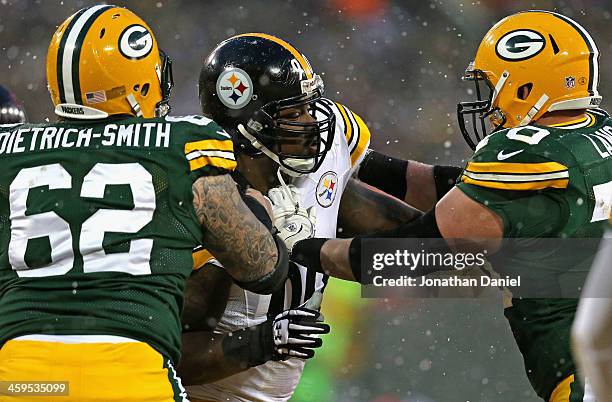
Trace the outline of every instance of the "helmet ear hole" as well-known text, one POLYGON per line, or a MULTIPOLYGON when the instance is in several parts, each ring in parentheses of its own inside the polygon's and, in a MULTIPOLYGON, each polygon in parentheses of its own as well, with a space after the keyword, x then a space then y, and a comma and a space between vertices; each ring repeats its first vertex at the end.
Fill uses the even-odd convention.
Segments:
POLYGON ((148 83, 146 83, 142 85, 141 90, 140 92, 142 97, 146 97, 148 93, 150 88, 150 84, 148 83))
POLYGON ((526 100, 529 95, 531 92, 533 85, 533 83, 526 83, 518 88, 517 93, 517 97, 522 100, 526 100))
POLYGON ((105 33, 105 28, 103 28, 100 32, 99 38, 102 39, 104 37, 105 33))

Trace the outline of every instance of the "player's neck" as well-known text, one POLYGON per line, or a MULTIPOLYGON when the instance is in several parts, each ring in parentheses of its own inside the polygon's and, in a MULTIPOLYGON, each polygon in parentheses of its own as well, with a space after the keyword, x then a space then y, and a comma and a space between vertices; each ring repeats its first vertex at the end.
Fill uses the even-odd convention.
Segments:
POLYGON ((534 123, 544 126, 549 126, 571 122, 581 118, 585 116, 586 110, 582 109, 577 110, 564 110, 549 112, 546 113, 534 123))
POLYGON ((278 165, 269 158, 264 156, 258 157, 254 157, 240 153, 236 153, 237 157, 238 169, 253 188, 265 194, 273 187, 277 184, 277 178, 276 173, 278 169, 278 165))

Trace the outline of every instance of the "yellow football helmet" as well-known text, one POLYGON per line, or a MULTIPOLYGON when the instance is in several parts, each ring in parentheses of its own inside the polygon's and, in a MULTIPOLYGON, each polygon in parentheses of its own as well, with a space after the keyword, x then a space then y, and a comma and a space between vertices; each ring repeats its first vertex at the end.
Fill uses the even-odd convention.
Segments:
POLYGON ((474 60, 468 67, 463 79, 475 81, 477 101, 458 103, 459 124, 463 135, 472 149, 487 134, 485 118, 489 119, 496 129, 528 125, 547 112, 559 110, 584 109, 599 106, 602 98, 597 91, 599 76, 599 52, 593 39, 585 29, 573 20, 560 14, 546 11, 526 11, 506 17, 492 27, 481 42, 474 60), (479 84, 485 83, 489 90, 489 99, 482 99, 484 93, 479 84), (466 127, 466 117, 471 118, 473 134, 466 127))
POLYGON ((157 42, 151 30, 143 20, 127 9, 110 5, 97 5, 80 10, 61 24, 52 38, 47 57, 47 74, 48 86, 55 108, 55 113, 61 117, 75 119, 100 119, 115 115, 129 115, 149 118, 167 115, 170 108, 168 104, 171 89, 173 85, 171 61, 158 47, 157 42))

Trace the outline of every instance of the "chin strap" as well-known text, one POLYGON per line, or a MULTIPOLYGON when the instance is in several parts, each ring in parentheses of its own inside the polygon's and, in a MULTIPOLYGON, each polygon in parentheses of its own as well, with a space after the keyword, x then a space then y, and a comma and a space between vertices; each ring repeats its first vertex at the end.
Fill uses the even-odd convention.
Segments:
POLYGON ((130 94, 126 96, 126 98, 136 116, 139 117, 143 117, 143 115, 140 104, 137 101, 132 93, 130 93, 130 94))
POLYGON ((540 97, 540 98, 534 105, 523 119, 519 124, 519 126, 523 126, 527 125, 532 121, 533 117, 537 114, 544 104, 548 101, 549 97, 548 95, 544 94, 540 97))
POLYGON ((299 202, 294 198, 291 190, 283 179, 281 169, 280 167, 277 171, 277 177, 280 183, 280 186, 285 195, 292 203, 295 207, 295 214, 297 214, 299 210, 299 202))
POLYGON ((501 91, 505 84, 510 74, 507 70, 504 70, 494 89, 494 91, 491 100, 491 105, 493 105, 497 97, 501 91))
MULTIPOLYGON (((252 146, 263 153, 279 165, 282 172, 290 176, 294 177, 298 177, 303 175, 302 173, 296 172, 286 168, 281 163, 278 156, 265 146, 259 141, 252 134, 248 132, 244 125, 240 124, 237 127, 238 131, 246 138, 249 140, 252 146)), ((312 163, 311 161, 307 163, 312 163)), ((299 160, 296 161, 300 162, 299 160)))
POLYGON ((246 138, 250 141, 251 145, 262 152, 271 159, 280 165, 279 157, 266 147, 260 142, 251 134, 248 131, 242 123, 237 126, 238 131, 246 138))

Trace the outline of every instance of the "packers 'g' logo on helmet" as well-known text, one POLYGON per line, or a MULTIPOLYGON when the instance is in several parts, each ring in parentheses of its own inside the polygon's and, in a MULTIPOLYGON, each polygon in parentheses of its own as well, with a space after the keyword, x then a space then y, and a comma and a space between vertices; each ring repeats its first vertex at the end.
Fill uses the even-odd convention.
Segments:
POLYGON ((152 35, 144 26, 137 24, 130 26, 123 31, 119 39, 119 51, 126 57, 132 59, 141 59, 149 54, 153 47, 154 41, 152 35))
POLYGON ((468 102, 459 102, 458 107, 458 116, 461 132, 472 149, 487 133, 487 119, 496 128, 509 128, 528 125, 546 113, 559 110, 571 110, 597 107, 602 101, 597 89, 599 80, 598 49, 588 32, 573 20, 560 14, 546 11, 526 11, 504 18, 492 27, 481 42, 474 60, 468 67, 463 78, 475 82, 477 100, 468 102), (471 131, 466 127, 471 124, 471 131))
POLYGON ((76 119, 100 119, 115 115, 130 115, 150 118, 167 114, 169 110, 168 102, 172 84, 171 61, 159 49, 151 30, 143 20, 127 9, 109 5, 97 5, 80 10, 66 20, 53 35, 47 57, 47 73, 48 87, 55 107, 55 113, 62 117, 76 119))
POLYGON ((530 58, 538 54, 544 47, 546 42, 543 36, 538 32, 531 30, 519 30, 510 32, 499 39, 496 46, 496 51, 499 57, 505 60, 512 61, 518 61, 530 58))

